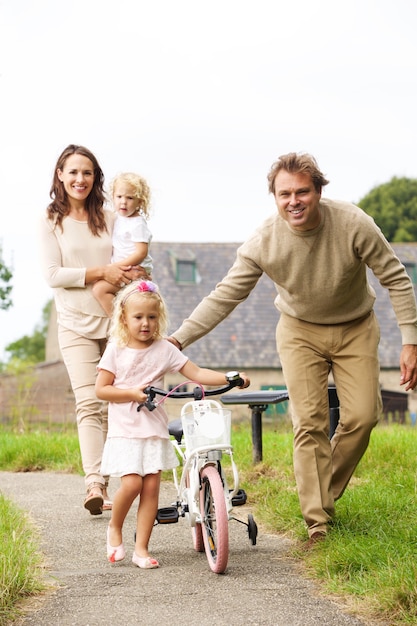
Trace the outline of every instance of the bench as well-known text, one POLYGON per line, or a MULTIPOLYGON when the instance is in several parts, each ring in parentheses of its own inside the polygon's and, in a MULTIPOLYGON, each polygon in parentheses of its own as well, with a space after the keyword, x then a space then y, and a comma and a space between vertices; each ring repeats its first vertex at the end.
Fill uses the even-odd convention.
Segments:
MULTIPOLYGON (((261 390, 254 391, 231 393, 222 396, 221 400, 223 404, 247 404, 251 410, 252 444, 253 461, 255 464, 261 461, 263 457, 262 446, 262 414, 267 409, 270 404, 277 404, 284 401, 289 400, 288 390, 261 390)), ((330 438, 333 436, 339 420, 339 402, 335 386, 328 386, 329 404, 330 438)))

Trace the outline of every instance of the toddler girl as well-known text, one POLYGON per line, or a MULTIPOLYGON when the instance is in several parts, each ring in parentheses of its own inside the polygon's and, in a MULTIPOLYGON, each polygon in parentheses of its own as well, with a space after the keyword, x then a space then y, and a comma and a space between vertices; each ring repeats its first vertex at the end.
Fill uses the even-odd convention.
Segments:
MULTIPOLYGON (((152 236, 147 224, 149 218, 150 190, 146 181, 140 176, 134 173, 121 173, 114 178, 110 184, 110 192, 117 215, 114 225, 112 239, 113 249, 112 262, 120 267, 127 267, 139 264, 147 273, 150 279, 153 267, 152 258, 149 254, 149 247, 152 236)), ((112 315, 113 299, 119 288, 104 280, 99 280, 93 287, 93 293, 109 317, 112 315)))

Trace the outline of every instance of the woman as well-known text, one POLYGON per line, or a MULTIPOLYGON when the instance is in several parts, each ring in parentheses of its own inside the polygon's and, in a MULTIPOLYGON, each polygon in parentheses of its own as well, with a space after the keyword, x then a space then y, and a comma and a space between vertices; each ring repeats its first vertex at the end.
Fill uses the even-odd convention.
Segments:
POLYGON ((107 432, 107 407, 98 400, 95 394, 96 367, 105 348, 109 319, 105 312, 92 294, 92 287, 95 282, 103 279, 114 285, 122 286, 147 274, 140 268, 120 267, 110 263, 112 251, 112 234, 114 214, 104 209, 103 173, 95 156, 83 146, 69 145, 62 153, 56 163, 50 193, 51 201, 41 222, 41 252, 43 272, 49 286, 53 288, 58 322, 58 342, 75 397, 79 440, 87 494, 83 505, 93 515, 100 514, 103 509, 111 508, 111 502, 106 500, 108 479, 100 474, 102 451, 107 432))

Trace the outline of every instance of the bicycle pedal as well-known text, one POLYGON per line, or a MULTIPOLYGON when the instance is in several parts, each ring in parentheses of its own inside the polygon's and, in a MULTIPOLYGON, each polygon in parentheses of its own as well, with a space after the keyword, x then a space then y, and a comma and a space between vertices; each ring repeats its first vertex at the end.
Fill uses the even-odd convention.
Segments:
POLYGON ((156 521, 160 524, 166 524, 177 523, 179 518, 179 514, 176 507, 166 507, 158 509, 156 517, 156 521))
POLYGON ((246 493, 243 489, 239 489, 236 494, 232 498, 232 505, 235 506, 240 506, 245 504, 247 500, 247 495, 246 493))

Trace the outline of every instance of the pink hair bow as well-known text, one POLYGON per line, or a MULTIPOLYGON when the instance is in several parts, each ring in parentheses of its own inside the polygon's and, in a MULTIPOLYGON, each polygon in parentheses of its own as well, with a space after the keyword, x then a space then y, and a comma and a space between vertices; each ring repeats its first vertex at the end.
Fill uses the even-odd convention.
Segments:
POLYGON ((145 292, 147 291, 154 292, 158 293, 158 287, 154 282, 147 280, 142 280, 137 286, 137 290, 141 292, 145 292))

